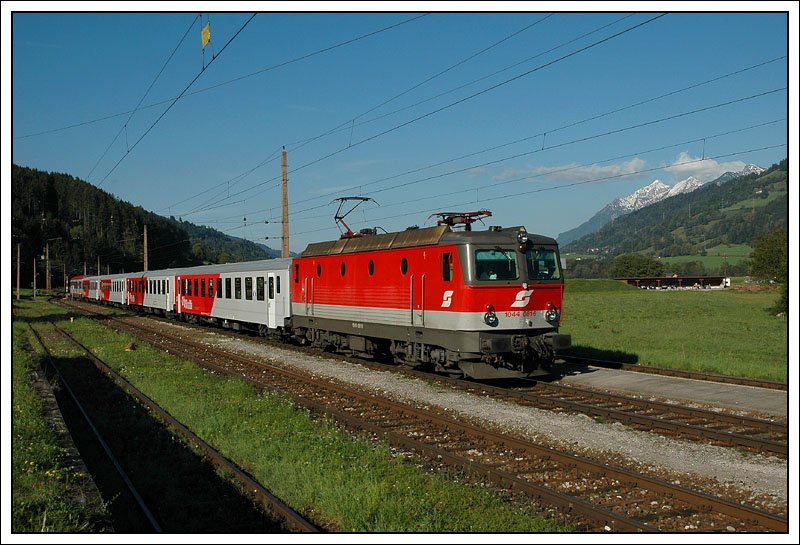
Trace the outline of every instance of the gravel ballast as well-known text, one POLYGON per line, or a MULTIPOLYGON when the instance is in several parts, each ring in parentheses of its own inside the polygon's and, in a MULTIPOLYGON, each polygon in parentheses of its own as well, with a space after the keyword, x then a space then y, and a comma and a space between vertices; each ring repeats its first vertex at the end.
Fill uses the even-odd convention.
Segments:
POLYGON ((376 371, 357 364, 335 359, 318 357, 223 334, 203 332, 202 339, 209 344, 237 352, 267 359, 274 363, 304 370, 309 373, 345 383, 358 385, 392 399, 438 408, 454 416, 535 441, 542 445, 591 457, 613 460, 615 465, 641 470, 675 482, 677 473, 687 480, 715 480, 720 490, 743 489, 759 496, 759 501, 765 508, 778 509, 787 502, 787 461, 776 457, 742 452, 734 449, 669 438, 653 433, 632 430, 619 423, 600 423, 585 415, 562 414, 519 405, 489 397, 464 392, 386 371, 376 371))

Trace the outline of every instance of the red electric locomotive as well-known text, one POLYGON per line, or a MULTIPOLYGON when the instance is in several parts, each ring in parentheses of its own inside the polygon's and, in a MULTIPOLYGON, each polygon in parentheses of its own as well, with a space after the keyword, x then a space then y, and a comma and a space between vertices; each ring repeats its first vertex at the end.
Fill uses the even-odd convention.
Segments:
POLYGON ((557 349, 569 347, 570 337, 558 334, 564 284, 556 240, 527 233, 524 227, 503 228, 494 226, 479 232, 468 228, 478 213, 446 215, 440 226, 372 236, 347 236, 335 241, 312 244, 291 265, 292 328, 296 339, 322 347, 330 347, 363 355, 392 355, 397 362, 415 366, 433 365, 437 371, 479 379, 517 377, 548 374, 557 349), (457 223, 467 224, 463 232, 451 229, 457 223))

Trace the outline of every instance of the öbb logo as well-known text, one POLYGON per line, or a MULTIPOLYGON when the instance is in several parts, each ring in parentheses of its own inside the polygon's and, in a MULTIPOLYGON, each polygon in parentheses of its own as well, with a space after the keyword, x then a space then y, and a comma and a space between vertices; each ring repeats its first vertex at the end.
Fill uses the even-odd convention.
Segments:
POLYGON ((530 301, 530 298, 534 290, 520 290, 515 297, 515 302, 511 304, 511 308, 522 308, 527 307, 530 301))
POLYGON ((446 308, 451 306, 452 302, 452 297, 454 293, 454 290, 446 290, 443 294, 443 300, 441 306, 442 308, 446 308))

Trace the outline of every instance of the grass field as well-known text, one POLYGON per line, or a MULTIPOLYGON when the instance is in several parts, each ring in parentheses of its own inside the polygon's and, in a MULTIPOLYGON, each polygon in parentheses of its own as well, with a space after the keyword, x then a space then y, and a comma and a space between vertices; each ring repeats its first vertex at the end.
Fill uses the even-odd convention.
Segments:
POLYGON ((88 532, 95 530, 95 522, 104 519, 106 506, 87 502, 86 481, 79 471, 65 463, 66 451, 59 446, 56 438, 48 423, 44 418, 42 401, 32 384, 39 365, 37 354, 32 351, 27 339, 28 327, 16 321, 13 326, 13 356, 12 379, 13 396, 12 485, 13 494, 12 509, 12 531, 17 532, 53 532, 57 533, 88 532))
POLYGON ((705 256, 695 255, 675 256, 662 258, 663 262, 668 265, 670 264, 697 261, 701 263, 708 269, 720 269, 726 262, 729 264, 737 264, 749 258, 752 251, 752 247, 744 244, 734 244, 732 245, 720 245, 707 248, 705 256))
MULTIPOLYGON (((457 475, 430 474, 403 456, 392 452, 388 445, 340 431, 335 423, 317 419, 280 396, 260 393, 241 380, 213 375, 194 364, 179 360, 137 341, 137 350, 125 351, 132 338, 111 331, 88 319, 77 318, 71 323, 62 308, 48 304, 41 297, 36 303, 26 301, 16 307, 16 322, 39 319, 44 314, 72 332, 124 376, 173 415, 247 471, 263 485, 291 506, 316 521, 343 532, 547 532, 569 531, 574 529, 541 518, 531 510, 514 507, 484 487, 463 484, 457 475)), ((19 528, 34 531, 41 522, 41 508, 30 513, 22 503, 19 507, 19 528)), ((29 457, 21 450, 18 454, 15 434, 14 465, 24 470, 29 457)), ((32 487, 23 474, 14 471, 14 489, 32 487)), ((24 343, 25 329, 16 327, 15 342, 24 343)), ((14 366, 23 366, 23 356, 15 349, 14 366)), ((27 448, 31 441, 26 440, 20 447, 27 448)), ((50 494, 58 494, 60 489, 54 488, 50 494)))
POLYGON ((786 381, 788 373, 788 325, 785 317, 776 317, 767 311, 779 296, 776 290, 753 292, 734 290, 640 290, 614 280, 567 280, 561 332, 572 335, 573 348, 570 353, 635 361, 642 364, 786 381))

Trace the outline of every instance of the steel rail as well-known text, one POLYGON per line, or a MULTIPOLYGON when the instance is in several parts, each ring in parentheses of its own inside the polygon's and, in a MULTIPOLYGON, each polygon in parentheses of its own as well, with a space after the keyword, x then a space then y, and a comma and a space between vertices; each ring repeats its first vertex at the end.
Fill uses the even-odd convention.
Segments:
POLYGON ((165 422, 191 443, 200 447, 215 465, 231 472, 243 488, 257 501, 272 514, 276 515, 286 522, 290 528, 303 532, 319 532, 319 529, 271 493, 254 479, 223 456, 215 449, 170 414, 113 369, 68 332, 53 324, 55 329, 83 350, 95 366, 110 377, 132 395, 154 412, 165 422))
POLYGON ((62 385, 68 393, 70 397, 96 438, 127 488, 145 517, 156 532, 161 533, 162 529, 155 517, 134 485, 117 458, 96 427, 88 413, 80 402, 64 376, 52 360, 52 355, 37 331, 32 325, 28 324, 34 336, 44 351, 48 362, 52 368, 57 374, 62 385))
MULTIPOLYGON (((666 494, 698 507, 704 511, 721 513, 737 519, 750 521, 760 527, 774 531, 786 531, 788 523, 785 518, 673 484, 666 481, 596 462, 584 457, 567 454, 485 429, 478 428, 462 422, 382 398, 366 395, 358 391, 333 385, 326 382, 323 387, 331 389, 339 389, 349 397, 367 399, 373 403, 378 402, 397 411, 413 414, 420 419, 439 422, 449 429, 461 429, 470 434, 484 436, 496 444, 503 444, 509 447, 522 449, 544 458, 556 460, 565 465, 582 468, 629 483, 635 486, 644 486, 651 490, 666 494)), ((187 351, 188 344, 197 344, 206 353, 251 366, 267 367, 272 371, 290 377, 295 381, 309 381, 309 376, 263 362, 259 362, 203 344, 176 337, 159 329, 158 334, 174 340, 179 348, 168 350, 172 353, 187 351)), ((233 376, 242 377, 240 373, 232 371, 203 359, 199 364, 233 376)), ((139 324, 128 326, 148 330, 139 324)), ((575 496, 566 496, 574 501, 575 496)), ((189 355, 190 359, 197 361, 193 356, 189 355)), ((305 404, 307 400, 298 400, 305 404)), ((258 387, 264 387, 263 383, 258 387)))
POLYGON ((763 388, 788 391, 788 384, 783 382, 770 380, 702 372, 643 365, 584 357, 560 354, 556 357, 570 363, 586 364, 601 367, 629 371, 685 378, 763 388))

